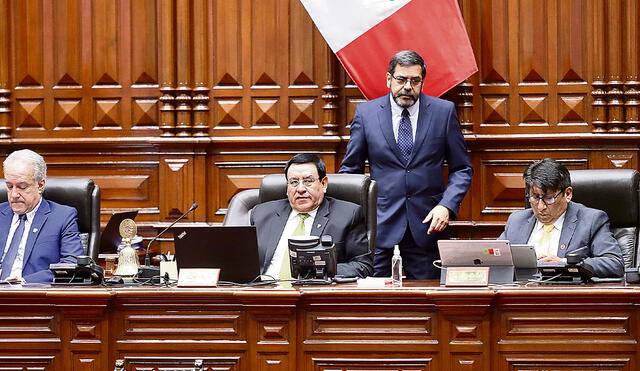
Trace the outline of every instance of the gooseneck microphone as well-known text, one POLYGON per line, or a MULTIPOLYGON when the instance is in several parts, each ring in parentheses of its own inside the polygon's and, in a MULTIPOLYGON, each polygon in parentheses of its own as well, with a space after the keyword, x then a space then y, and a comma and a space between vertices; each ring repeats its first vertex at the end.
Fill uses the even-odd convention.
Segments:
MULTIPOLYGON (((155 241, 168 230, 176 224, 176 223, 184 218, 191 212, 198 208, 199 205, 197 203, 193 203, 190 208, 167 227, 154 237, 151 240, 147 245, 145 255, 145 261, 144 266, 140 267, 138 273, 137 278, 146 278, 151 279, 152 277, 159 276, 160 273, 159 268, 151 265, 149 253, 151 244, 155 241)), ((159 282, 159 277, 158 277, 157 281, 159 282)))

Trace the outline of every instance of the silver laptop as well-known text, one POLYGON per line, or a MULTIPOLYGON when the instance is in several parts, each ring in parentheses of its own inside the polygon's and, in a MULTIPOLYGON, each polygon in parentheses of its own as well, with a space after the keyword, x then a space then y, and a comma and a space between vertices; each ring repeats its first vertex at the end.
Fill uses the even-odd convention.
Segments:
POLYGON ((441 283, 444 283, 447 267, 464 267, 485 266, 489 267, 489 283, 494 284, 500 284, 513 283, 514 273, 514 266, 509 241, 503 240, 438 240, 438 246, 443 268, 443 273, 441 276, 441 283))

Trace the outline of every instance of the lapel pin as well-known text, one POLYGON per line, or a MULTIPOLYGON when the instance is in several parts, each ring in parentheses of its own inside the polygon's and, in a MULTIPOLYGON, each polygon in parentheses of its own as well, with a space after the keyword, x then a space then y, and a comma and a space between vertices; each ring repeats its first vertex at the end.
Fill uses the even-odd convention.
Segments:
POLYGON ((315 228, 320 228, 321 226, 321 224, 317 224, 317 227, 315 228))
POLYGON ((38 231, 37 227, 36 229, 35 227, 33 230, 33 233, 37 233, 38 231))
POLYGON ((560 249, 565 249, 566 247, 563 243, 561 246, 560 244, 560 249))

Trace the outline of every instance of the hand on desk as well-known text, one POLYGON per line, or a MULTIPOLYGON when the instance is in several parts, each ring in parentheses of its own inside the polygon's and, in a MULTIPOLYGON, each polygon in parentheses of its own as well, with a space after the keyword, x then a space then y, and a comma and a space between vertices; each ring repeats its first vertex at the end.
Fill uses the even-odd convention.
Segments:
POLYGON ((444 230, 447 226, 449 221, 449 209, 441 205, 437 205, 437 206, 433 208, 425 218, 422 223, 425 224, 431 222, 431 223, 427 232, 429 234, 433 232, 440 232, 444 230))
POLYGON ((549 255, 547 256, 542 256, 536 261, 541 262, 551 262, 566 263, 566 259, 565 258, 561 258, 557 256, 553 255, 549 255))

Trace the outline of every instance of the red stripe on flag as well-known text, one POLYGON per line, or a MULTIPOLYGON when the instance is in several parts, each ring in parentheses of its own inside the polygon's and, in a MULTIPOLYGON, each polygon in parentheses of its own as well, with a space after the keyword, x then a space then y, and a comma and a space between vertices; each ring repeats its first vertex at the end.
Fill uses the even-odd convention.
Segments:
POLYGON ((456 0, 414 0, 406 5, 337 52, 336 54, 349 74, 367 99, 372 99, 388 93, 385 76, 390 58, 399 50, 414 50, 424 57, 427 66, 427 73, 423 90, 428 95, 439 96, 464 80, 478 70, 458 5, 456 0))

